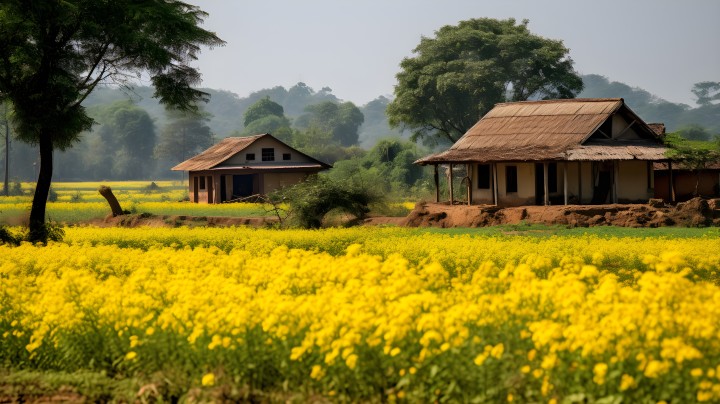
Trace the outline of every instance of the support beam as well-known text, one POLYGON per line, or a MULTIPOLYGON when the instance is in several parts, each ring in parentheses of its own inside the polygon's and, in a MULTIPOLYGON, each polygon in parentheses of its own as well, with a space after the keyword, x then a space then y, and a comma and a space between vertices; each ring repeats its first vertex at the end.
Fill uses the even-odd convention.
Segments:
POLYGON ((544 205, 547 206, 549 205, 549 175, 548 171, 549 166, 548 162, 544 162, 543 164, 544 176, 544 205))
POLYGON ((669 184, 669 195, 671 203, 676 201, 673 172, 672 165, 672 161, 668 160, 669 184))
POLYGON ((434 180, 436 192, 436 195, 435 202, 438 203, 440 202, 440 194, 439 181, 438 164, 433 164, 434 170, 434 180))
POLYGON ((563 181, 564 191, 564 205, 568 205, 568 191, 567 166, 568 162, 564 162, 563 165, 563 171, 564 177, 563 181))
POLYGON ((497 177, 498 179, 497 170, 497 163, 492 163, 492 172, 493 178, 492 176, 493 196, 493 201, 494 205, 498 206, 498 184, 497 177))
POLYGON ((472 165, 470 164, 466 164, 466 168, 467 188, 467 205, 471 205, 472 199, 472 165))
POLYGON ((454 199, 453 175, 453 163, 449 164, 449 185, 450 201, 450 205, 453 205, 454 199))
POLYGON ((582 206, 582 162, 578 160, 578 204, 582 206))
POLYGON ((630 124, 623 129, 619 134, 615 136, 616 139, 619 138, 636 123, 636 120, 633 120, 630 124))
POLYGON ((612 187, 612 191, 613 195, 612 202, 614 203, 618 203, 618 186, 619 168, 619 164, 617 160, 613 160, 613 164, 612 187))

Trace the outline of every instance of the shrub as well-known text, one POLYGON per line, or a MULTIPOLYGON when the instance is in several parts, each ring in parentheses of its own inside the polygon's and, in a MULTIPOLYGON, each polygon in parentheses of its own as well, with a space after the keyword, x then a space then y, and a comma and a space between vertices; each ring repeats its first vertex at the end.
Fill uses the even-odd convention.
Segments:
POLYGON ((270 200, 277 203, 287 203, 289 207, 285 224, 292 226, 304 228, 320 228, 327 212, 338 210, 351 215, 358 219, 364 218, 370 210, 368 205, 377 199, 369 190, 345 183, 341 183, 323 176, 312 176, 306 181, 277 191, 270 196, 270 200))

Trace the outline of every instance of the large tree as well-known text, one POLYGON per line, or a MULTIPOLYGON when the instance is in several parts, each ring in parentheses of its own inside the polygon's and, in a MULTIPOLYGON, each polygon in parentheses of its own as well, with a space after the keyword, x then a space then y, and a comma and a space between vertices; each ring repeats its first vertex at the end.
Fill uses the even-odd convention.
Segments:
POLYGON ((474 124, 497 103, 532 99, 573 98, 582 88, 582 80, 573 69, 573 62, 568 56, 568 50, 561 41, 549 39, 533 34, 527 28, 528 20, 516 25, 515 19, 499 20, 483 18, 464 21, 454 26, 445 26, 438 30, 434 38, 422 38, 420 43, 414 50, 415 56, 403 59, 395 91, 395 99, 389 104, 387 112, 391 126, 412 129, 414 140, 444 141, 455 142, 474 124))
POLYGON ((214 142, 214 138, 210 128, 206 125, 209 120, 209 114, 205 113, 189 113, 170 109, 167 113, 169 121, 161 131, 158 142, 154 152, 156 157, 167 160, 174 165, 183 161, 201 152, 211 146, 214 142))
POLYGON ((0 5, 0 97, 13 103, 17 135, 22 140, 39 146, 41 163, 29 221, 29 240, 46 241, 45 210, 53 172, 53 150, 69 148, 82 131, 90 129, 92 122, 81 103, 101 83, 128 84, 128 80, 145 75, 151 77, 156 96, 164 103, 182 109, 193 109, 196 101, 205 97, 206 93, 193 88, 201 79, 197 69, 188 64, 195 59, 202 45, 211 46, 224 44, 217 36, 199 26, 207 14, 195 6, 173 0, 117 0, 109 1, 87 0, 3 0, 0 5))
POLYGON ((307 106, 305 114, 300 116, 295 122, 296 126, 302 129, 313 129, 331 134, 333 140, 337 142, 342 146, 346 147, 358 144, 359 135, 358 131, 364 120, 364 116, 358 107, 351 102, 337 103, 330 101, 325 101, 320 103, 307 106))

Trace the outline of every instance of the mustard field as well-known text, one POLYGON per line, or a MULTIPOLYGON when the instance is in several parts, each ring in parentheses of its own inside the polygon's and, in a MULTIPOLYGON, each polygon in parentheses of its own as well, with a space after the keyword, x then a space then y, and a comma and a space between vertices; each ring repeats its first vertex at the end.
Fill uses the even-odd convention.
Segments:
POLYGON ((183 394, 215 401, 253 397, 294 401, 596 403, 720 402, 720 238, 712 230, 693 237, 606 237, 583 234, 544 237, 447 233, 395 228, 360 228, 311 231, 236 228, 108 229, 69 227, 64 242, 41 246, 0 247, 0 364, 16 371, 99 372, 114 379, 133 379, 156 387, 152 394, 165 398, 172 386, 183 394))

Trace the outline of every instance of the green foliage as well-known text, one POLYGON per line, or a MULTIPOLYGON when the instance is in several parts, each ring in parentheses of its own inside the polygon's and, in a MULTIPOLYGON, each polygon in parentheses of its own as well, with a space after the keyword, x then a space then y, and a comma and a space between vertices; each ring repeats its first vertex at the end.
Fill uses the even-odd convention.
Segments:
POLYGON ((115 178, 123 180, 143 178, 152 174, 153 152, 156 141, 155 127, 152 119, 146 111, 128 100, 112 103, 97 110, 98 121, 102 122, 97 132, 91 136, 88 146, 91 153, 85 153, 85 169, 96 174, 94 178, 115 178))
POLYGON ((265 117, 269 116, 284 117, 284 108, 279 104, 270 100, 269 96, 266 97, 261 99, 247 109, 244 114, 244 126, 248 126, 252 122, 265 117))
POLYGON ((322 176, 312 176, 306 181, 277 191, 268 197, 275 203, 284 202, 289 205, 288 215, 285 224, 303 228, 320 228, 326 215, 332 211, 338 210, 353 216, 358 219, 364 218, 370 212, 369 205, 377 199, 369 190, 338 181, 322 176))
POLYGON ((684 127, 675 132, 680 136, 685 139, 693 141, 709 141, 714 138, 713 134, 706 128, 700 125, 695 124, 691 124, 684 127))
POLYGON ((209 127, 207 125, 207 121, 211 118, 206 114, 189 113, 176 110, 169 110, 167 113, 169 118, 169 122, 162 130, 157 144, 155 148, 154 155, 159 158, 168 160, 173 165, 181 162, 201 152, 211 146, 214 142, 214 138, 209 127))
POLYGON ((330 101, 326 101, 315 105, 310 105, 306 107, 306 113, 298 118, 295 123, 298 128, 305 129, 310 129, 331 134, 332 140, 342 146, 346 147, 358 144, 358 130, 364 119, 362 112, 351 102, 340 103, 340 104, 330 101))
POLYGON ((412 130, 414 140, 454 142, 461 136, 498 102, 519 101, 535 98, 573 98, 582 88, 582 81, 572 68, 573 62, 568 56, 569 51, 561 41, 548 39, 531 33, 527 28, 528 20, 516 25, 515 19, 501 20, 483 18, 461 21, 457 26, 445 26, 438 30, 434 38, 423 38, 414 51, 416 56, 403 59, 395 91, 396 98, 389 104, 387 112, 391 126, 402 126, 412 130))
POLYGON ((380 141, 369 151, 363 155, 343 161, 337 162, 327 175, 334 180, 351 184, 358 187, 370 188, 385 195, 392 195, 399 198, 406 196, 417 196, 429 182, 428 173, 420 166, 412 163, 426 153, 411 142, 405 141, 395 138, 388 138, 380 141))
POLYGON ((0 37, 4 38, 0 51, 0 94, 12 103, 18 139, 39 146, 41 160, 35 196, 30 215, 30 240, 43 242, 47 233, 44 227, 46 201, 53 175, 53 151, 66 149, 79 139, 79 134, 91 128, 93 122, 82 103, 101 81, 129 85, 129 77, 149 74, 157 96, 165 104, 183 110, 197 110, 196 101, 206 98, 207 94, 193 87, 201 80, 197 69, 188 64, 195 59, 201 46, 215 46, 225 43, 214 34, 199 27, 207 14, 197 7, 177 1, 143 2, 128 0, 101 2, 90 0, 40 1, 8 0, 0 3, 0 37))

